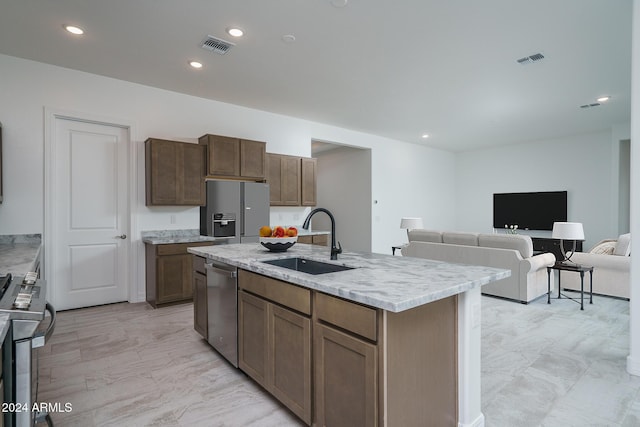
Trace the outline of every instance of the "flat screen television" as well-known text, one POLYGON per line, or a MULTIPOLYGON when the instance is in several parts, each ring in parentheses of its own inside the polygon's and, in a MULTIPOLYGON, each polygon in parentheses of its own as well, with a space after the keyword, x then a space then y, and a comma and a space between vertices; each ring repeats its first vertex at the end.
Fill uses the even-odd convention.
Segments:
POLYGON ((552 230, 554 222, 567 222, 567 191, 551 191, 547 192, 498 193, 493 194, 493 228, 504 228, 506 224, 510 226, 517 224, 518 229, 541 230, 552 230))

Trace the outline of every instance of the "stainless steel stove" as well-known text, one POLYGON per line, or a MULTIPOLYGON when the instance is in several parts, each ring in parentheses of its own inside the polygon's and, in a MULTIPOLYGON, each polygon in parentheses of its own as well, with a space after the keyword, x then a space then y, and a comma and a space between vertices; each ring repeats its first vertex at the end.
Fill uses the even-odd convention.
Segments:
POLYGON ((32 409, 37 401, 38 363, 38 348, 43 346, 53 333, 55 326, 56 313, 54 308, 46 300, 46 282, 37 278, 37 273, 28 273, 23 277, 14 277, 10 275, 0 278, 0 313, 7 313, 10 317, 11 325, 3 347, 5 383, 4 401, 14 403, 14 407, 22 409, 18 411, 4 413, 4 426, 31 427, 37 422, 44 421, 52 425, 49 415, 32 409), (49 324, 44 332, 40 326, 46 317, 45 312, 49 312, 49 324))

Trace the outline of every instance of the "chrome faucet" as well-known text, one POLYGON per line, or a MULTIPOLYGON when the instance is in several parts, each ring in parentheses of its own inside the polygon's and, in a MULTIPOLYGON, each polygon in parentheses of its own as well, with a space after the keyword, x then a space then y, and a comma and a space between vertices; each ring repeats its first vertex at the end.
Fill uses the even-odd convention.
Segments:
POLYGON ((340 244, 338 241, 336 247, 335 221, 334 217, 330 211, 324 208, 317 208, 312 210, 306 218, 302 226, 303 229, 308 230, 312 216, 318 212, 322 212, 326 213, 329 217, 331 221, 331 253, 330 260, 337 260, 337 255, 343 252, 340 244))

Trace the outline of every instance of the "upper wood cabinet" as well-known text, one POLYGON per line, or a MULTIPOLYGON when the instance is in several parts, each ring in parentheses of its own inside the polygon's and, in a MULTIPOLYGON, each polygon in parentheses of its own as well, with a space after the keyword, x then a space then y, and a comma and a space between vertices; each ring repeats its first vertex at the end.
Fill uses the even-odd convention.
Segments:
POLYGON ((267 156, 268 161, 267 176, 267 182, 270 187, 270 204, 273 206, 301 206, 301 161, 300 157, 290 156, 268 153, 267 156))
POLYGON ((316 195, 316 170, 317 160, 314 158, 307 158, 269 153, 267 153, 267 182, 270 186, 270 202, 271 206, 314 206, 317 204, 316 195))
POLYGON ((204 180, 205 170, 205 154, 204 147, 196 144, 149 138, 145 142, 146 205, 204 205, 206 201, 204 180))
POLYGON ((317 203, 317 194, 316 196, 317 180, 316 174, 317 166, 317 159, 313 158, 301 158, 301 206, 315 206, 317 203))
POLYGON ((199 143, 206 147, 207 155, 206 153, 207 164, 206 168, 208 176, 213 176, 261 181, 265 179, 266 173, 266 142, 248 140, 231 137, 207 134, 199 138, 199 143))

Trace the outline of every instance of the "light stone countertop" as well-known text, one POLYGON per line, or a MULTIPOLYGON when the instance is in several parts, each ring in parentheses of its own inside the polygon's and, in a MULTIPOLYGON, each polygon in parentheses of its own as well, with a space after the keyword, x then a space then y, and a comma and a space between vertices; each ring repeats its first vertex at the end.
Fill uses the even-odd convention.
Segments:
POLYGON ((214 237, 200 235, 199 229, 188 229, 186 230, 163 230, 145 231, 141 232, 142 242, 155 245, 160 244, 189 243, 198 242, 216 241, 214 237))
POLYGON ((21 276, 30 271, 35 271, 39 261, 41 246, 41 237, 38 233, 31 235, 4 235, 0 236, 0 275, 4 275, 10 273, 15 276, 21 276))
POLYGON ((276 253, 270 252, 257 243, 237 244, 187 248, 190 253, 232 265, 250 271, 343 298, 352 301, 393 312, 400 312, 473 289, 497 280, 511 276, 510 270, 479 266, 455 264, 425 259, 346 251, 338 256, 338 261, 329 261, 330 251, 328 247, 297 243, 286 252, 276 253), (357 268, 351 270, 317 275, 313 275, 266 264, 260 261, 291 257, 301 257, 331 263, 335 263, 357 268))

